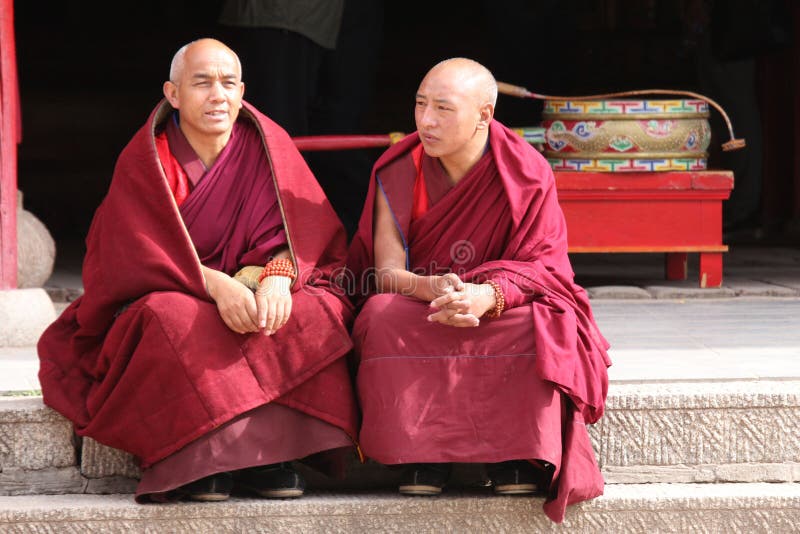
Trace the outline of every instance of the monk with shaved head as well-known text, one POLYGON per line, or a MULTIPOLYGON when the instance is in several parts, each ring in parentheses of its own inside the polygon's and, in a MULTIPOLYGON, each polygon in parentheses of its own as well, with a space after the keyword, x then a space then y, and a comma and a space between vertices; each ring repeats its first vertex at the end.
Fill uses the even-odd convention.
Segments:
POLYGON ((498 89, 491 72, 472 59, 452 58, 435 65, 422 80, 415 97, 416 132, 389 148, 375 164, 367 200, 348 257, 354 300, 358 310, 352 334, 358 357, 357 389, 363 414, 360 441, 363 453, 380 464, 405 466, 398 491, 410 495, 437 495, 447 483, 452 463, 483 463, 496 494, 540 494, 546 496, 545 511, 553 521, 563 521, 566 505, 600 495, 604 485, 585 427, 602 416, 607 390, 608 344, 597 328, 585 291, 576 284, 567 253, 567 234, 551 168, 543 157, 520 136, 493 119, 498 89))
POLYGON ((243 100, 244 86, 239 58, 227 45, 210 38, 185 44, 174 56, 161 100, 118 158, 110 188, 92 221, 83 268, 84 292, 41 337, 38 346, 44 402, 72 420, 78 434, 136 455, 143 468, 135 499, 140 502, 187 498, 199 501, 224 501, 235 487, 268 498, 299 497, 306 485, 291 461, 313 457, 315 465, 333 466, 340 452, 355 452, 357 406, 344 356, 351 351, 350 326, 353 305, 331 284, 332 274, 344 266, 347 239, 342 224, 286 132, 243 100))

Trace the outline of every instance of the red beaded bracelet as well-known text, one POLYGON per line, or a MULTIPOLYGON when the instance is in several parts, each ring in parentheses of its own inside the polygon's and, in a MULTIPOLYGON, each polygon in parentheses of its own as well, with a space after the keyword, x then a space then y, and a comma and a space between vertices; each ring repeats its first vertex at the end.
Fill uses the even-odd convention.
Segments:
POLYGON ((274 259, 268 262, 261 273, 258 278, 258 283, 262 283, 263 279, 269 276, 284 276, 294 280, 296 277, 296 273, 292 261, 287 258, 281 258, 279 259, 274 259))
POLYGON ((488 318, 495 318, 500 316, 503 311, 505 307, 505 299, 501 288, 499 284, 492 280, 488 280, 485 282, 493 287, 496 302, 494 307, 484 315, 488 318))

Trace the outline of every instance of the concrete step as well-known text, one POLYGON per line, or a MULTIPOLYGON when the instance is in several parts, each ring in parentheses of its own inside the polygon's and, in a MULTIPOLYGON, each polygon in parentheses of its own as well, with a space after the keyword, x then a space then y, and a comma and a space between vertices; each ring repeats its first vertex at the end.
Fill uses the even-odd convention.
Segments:
POLYGON ((775 533, 796 532, 800 521, 800 484, 729 483, 723 484, 638 484, 607 486, 604 496, 569 508, 564 523, 556 526, 541 511, 542 500, 519 497, 494 497, 488 491, 447 492, 436 498, 403 497, 390 492, 313 492, 298 500, 268 500, 240 497, 221 503, 180 503, 169 505, 137 505, 130 494, 0 497, 0 530, 7 533, 70 532, 138 533, 143 532, 326 532, 524 532, 639 533, 652 532, 775 533))
MULTIPOLYGON (((748 482, 800 482, 800 380, 776 380, 615 384, 610 389, 605 416, 589 430, 598 461, 608 484, 748 482)), ((42 404, 41 397, 1 397, 0 402, 0 495, 13 495, 48 493, 95 493, 132 491, 140 472, 133 457, 89 439, 76 439, 66 419, 42 404)), ((359 464, 354 459, 348 479, 333 481, 309 471, 309 486, 320 489, 390 488, 395 485, 395 475, 390 470, 373 463, 359 464)), ((480 475, 466 470, 467 487, 480 480, 480 475)))

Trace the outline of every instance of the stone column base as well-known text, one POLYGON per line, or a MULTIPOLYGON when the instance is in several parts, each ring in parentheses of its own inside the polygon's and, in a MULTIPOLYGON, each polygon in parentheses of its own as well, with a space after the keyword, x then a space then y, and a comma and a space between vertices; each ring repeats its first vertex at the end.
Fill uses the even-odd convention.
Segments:
POLYGON ((56 318, 56 312, 52 301, 44 289, 40 288, 31 288, 28 289, 0 290, 0 347, 11 347, 34 346, 43 332, 56 318))

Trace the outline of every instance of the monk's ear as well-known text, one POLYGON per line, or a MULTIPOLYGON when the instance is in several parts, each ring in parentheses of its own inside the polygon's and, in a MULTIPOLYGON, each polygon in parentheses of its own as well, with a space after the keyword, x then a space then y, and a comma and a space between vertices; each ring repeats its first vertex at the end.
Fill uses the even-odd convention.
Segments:
POLYGON ((479 129, 487 129, 493 118, 494 110, 494 106, 490 103, 484 103, 479 109, 479 121, 477 127, 479 129))
POLYGON ((163 93, 165 97, 172 106, 173 108, 178 109, 179 107, 179 103, 177 85, 170 81, 166 81, 163 85, 163 93))
POLYGON ((242 101, 245 91, 245 86, 244 82, 241 82, 240 85, 239 106, 240 110, 242 106, 241 100, 242 101))

